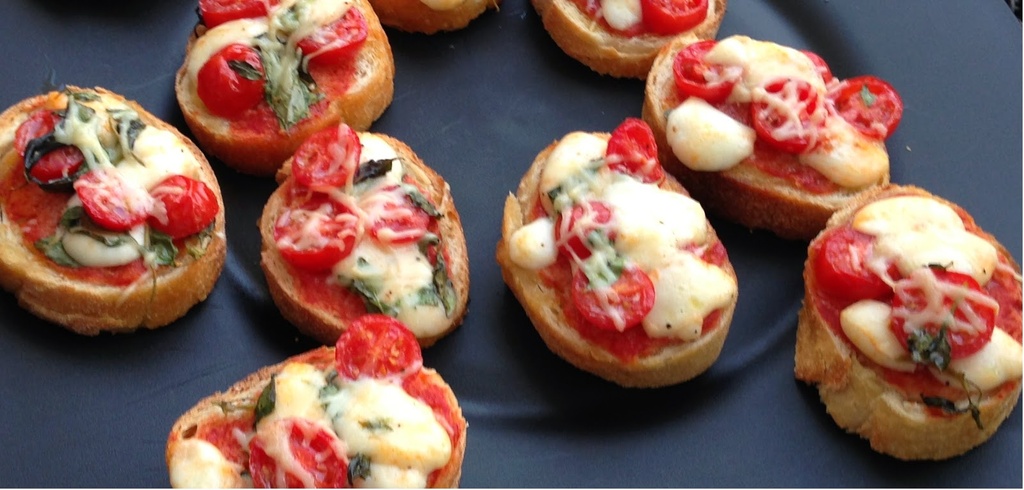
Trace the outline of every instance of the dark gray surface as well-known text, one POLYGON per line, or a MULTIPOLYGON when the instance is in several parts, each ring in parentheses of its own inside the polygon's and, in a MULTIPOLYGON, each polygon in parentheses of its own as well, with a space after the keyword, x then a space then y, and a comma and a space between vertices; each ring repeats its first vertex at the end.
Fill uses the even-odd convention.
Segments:
MULTIPOLYGON (((684 385, 654 390, 625 390, 578 371, 548 352, 503 282, 493 257, 503 202, 539 149, 572 130, 611 131, 624 117, 640 115, 644 83, 598 76, 558 51, 526 0, 506 0, 499 13, 491 11, 460 32, 428 36, 389 32, 397 65, 395 101, 372 129, 404 140, 449 181, 466 229, 471 268, 470 308, 464 326, 425 353, 426 364, 439 370, 454 388, 470 425, 462 482, 464 487, 827 486, 1022 487, 1022 434, 1020 405, 989 442, 960 458, 938 463, 903 463, 872 452, 865 442, 836 428, 812 389, 793 380, 794 331, 802 294, 801 271, 806 246, 713 220, 740 278, 740 303, 721 357, 707 373, 684 385)), ((152 332, 83 338, 40 321, 20 309, 10 294, 0 294, 0 487, 144 487, 168 485, 163 448, 171 423, 200 398, 226 387, 253 370, 314 347, 281 319, 268 295, 258 263, 259 237, 254 223, 274 186, 270 180, 242 176, 214 162, 226 199, 230 248, 225 270, 210 298, 174 325, 152 332)), ((907 105, 902 125, 889 141, 893 182, 919 185, 962 205, 1021 260, 1021 25, 1002 1, 732 1, 719 36, 739 33, 818 51, 840 78, 873 73, 893 83, 907 105)), ((173 74, 182 61, 184 41, 195 21, 195 2, 72 2, 9 0, 0 3, 0 39, 5 47, 0 80, 0 106, 6 107, 55 84, 100 85, 125 95, 187 132, 172 94, 173 74)))

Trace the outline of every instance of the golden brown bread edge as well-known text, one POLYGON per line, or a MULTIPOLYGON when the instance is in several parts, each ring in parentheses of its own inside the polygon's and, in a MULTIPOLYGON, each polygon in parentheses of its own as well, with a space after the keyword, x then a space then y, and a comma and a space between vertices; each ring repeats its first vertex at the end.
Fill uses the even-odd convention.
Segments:
MULTIPOLYGON (((46 257, 32 247, 25 247, 21 232, 2 219, 4 203, 0 203, 0 287, 14 294, 21 306, 41 318, 60 325, 76 333, 91 336, 104 332, 123 333, 143 328, 152 329, 167 325, 183 316, 196 304, 204 300, 211 291, 220 275, 226 255, 226 242, 224 204, 219 184, 203 153, 175 128, 147 111, 135 102, 102 88, 88 89, 115 97, 137 112, 145 124, 171 132, 182 140, 200 165, 202 174, 200 178, 215 193, 220 209, 216 216, 213 232, 205 254, 195 259, 185 253, 185 262, 175 267, 158 266, 155 278, 151 272, 132 287, 96 285, 72 280, 61 274, 46 257)), ((13 135, 17 127, 34 111, 47 105, 49 98, 59 96, 57 91, 23 100, 0 115, 0 164, 22 163, 22 159, 6 157, 13 150, 13 135)), ((73 90, 83 90, 77 87, 67 87, 73 90)), ((0 170, 5 175, 9 167, 0 170)))
POLYGON ((727 0, 709 0, 709 14, 702 23, 687 31, 676 35, 664 36, 645 34, 634 36, 622 36, 610 33, 580 10, 572 0, 530 0, 541 18, 543 25, 553 40, 565 53, 598 73, 615 77, 642 79, 646 77, 659 50, 667 43, 677 37, 693 42, 715 38, 727 8, 727 0))
POLYGON ((186 123, 201 148, 227 165, 242 173, 260 176, 272 176, 303 141, 317 131, 343 121, 357 131, 365 131, 381 116, 393 100, 395 67, 391 48, 385 32, 377 16, 366 0, 354 0, 353 6, 361 11, 367 22, 367 38, 357 57, 354 79, 344 96, 332 98, 322 114, 302 121, 288 129, 265 134, 259 138, 240 138, 231 131, 228 120, 209 113, 197 94, 194 80, 189 80, 186 72, 188 56, 196 39, 206 31, 200 24, 187 42, 185 61, 176 73, 175 94, 186 123))
POLYGON ((650 125, 658 145, 660 161, 667 171, 676 177, 706 209, 710 213, 752 229, 768 230, 783 238, 806 241, 815 237, 823 228, 831 215, 862 192, 888 184, 889 176, 888 171, 880 181, 864 189, 839 191, 827 194, 812 194, 798 188, 786 179, 766 174, 752 165, 743 163, 722 172, 705 172, 691 170, 676 157, 666 139, 667 113, 679 103, 674 80, 673 64, 676 53, 694 41, 678 37, 663 48, 655 60, 646 80, 642 119, 650 125))
MULTIPOLYGON (((274 238, 274 226, 281 213, 288 187, 283 185, 290 177, 291 159, 289 159, 278 174, 277 179, 282 185, 272 193, 258 222, 262 242, 261 263, 271 296, 283 316, 303 333, 324 344, 333 344, 348 325, 337 317, 302 300, 289 266, 284 260, 276 246, 274 238)), ((425 195, 442 215, 438 220, 439 232, 443 248, 447 251, 450 278, 459 299, 447 329, 431 337, 418 338, 421 347, 428 347, 460 325, 468 309, 469 279, 469 264, 464 231, 447 182, 421 160, 417 154, 405 143, 388 135, 373 133, 387 142, 398 154, 406 171, 424 191, 425 195)))
MULTIPOLYGON (((960 455, 988 440, 1012 411, 1021 393, 1020 379, 1008 390, 1002 387, 986 395, 979 405, 983 429, 979 429, 969 413, 941 416, 931 416, 923 403, 908 399, 880 375, 879 368, 843 339, 833 333, 817 309, 811 306, 811 297, 818 288, 811 266, 817 255, 809 254, 804 269, 805 297, 798 321, 794 377, 816 387, 827 411, 841 428, 868 440, 874 450, 904 460, 941 460, 960 455)), ((829 220, 828 227, 833 228, 848 222, 856 211, 870 202, 897 195, 913 195, 933 198, 958 210, 957 205, 917 187, 890 185, 859 197, 829 220)), ((1020 269, 1008 251, 991 235, 980 231, 981 236, 994 245, 1000 256, 1008 260, 1019 275, 1020 269)))
MULTIPOLYGON (((626 363, 601 348, 590 343, 569 324, 557 299, 556 286, 548 286, 541 278, 539 272, 520 267, 511 260, 507 243, 514 232, 528 223, 530 213, 538 197, 540 179, 547 158, 559 141, 555 141, 539 153, 521 181, 515 196, 509 195, 505 201, 501 237, 496 249, 496 259, 501 269, 503 279, 518 300, 540 336, 551 351, 578 368, 625 387, 649 388, 677 384, 693 378, 707 370, 717 359, 725 342, 736 306, 736 299, 722 311, 715 328, 695 341, 670 345, 649 356, 639 358, 634 362, 626 363)), ((671 176, 667 176, 663 187, 676 192, 687 194, 685 189, 671 176)), ((721 266, 735 281, 736 275, 730 261, 721 266)), ((708 222, 708 242, 718 241, 714 230, 708 222)), ((596 133, 607 138, 608 133, 596 133)))
MULTIPOLYGON (((307 362, 321 369, 333 366, 335 355, 335 348, 324 346, 285 360, 280 363, 264 367, 250 374, 224 391, 203 398, 176 420, 169 433, 165 453, 165 461, 169 469, 174 447, 182 440, 194 437, 198 427, 205 424, 223 421, 226 417, 223 407, 254 407, 263 389, 273 376, 281 371, 288 362, 297 361, 307 362)), ((452 419, 459 423, 459 432, 463 435, 452 445, 452 453, 448 463, 440 469, 434 488, 456 488, 461 478, 462 464, 465 455, 467 423, 453 391, 440 375, 433 369, 423 368, 426 375, 432 382, 445 387, 445 400, 453 409, 457 416, 452 419)))
POLYGON ((432 34, 443 31, 451 31, 464 28, 473 20, 480 16, 489 8, 498 9, 501 0, 465 0, 459 5, 454 8, 445 10, 433 10, 420 0, 369 0, 374 10, 383 25, 407 32, 415 33, 432 34))

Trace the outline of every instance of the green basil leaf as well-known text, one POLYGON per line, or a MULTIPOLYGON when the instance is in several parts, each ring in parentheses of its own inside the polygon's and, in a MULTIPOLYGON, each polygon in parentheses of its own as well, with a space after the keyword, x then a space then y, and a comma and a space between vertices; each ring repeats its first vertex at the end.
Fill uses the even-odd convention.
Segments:
POLYGON ((381 313, 393 317, 397 316, 398 312, 397 308, 393 305, 383 302, 378 296, 378 292, 364 281, 356 279, 350 284, 350 288, 360 295, 363 298, 365 307, 369 313, 381 313))
POLYGON ((367 431, 378 432, 386 432, 394 430, 390 425, 390 421, 386 418, 378 418, 376 419, 360 421, 360 426, 367 431))
POLYGON ((41 238, 34 243, 35 247, 43 253, 48 258, 58 265, 69 267, 80 267, 80 264, 68 255, 64 248, 61 240, 61 236, 59 234, 41 238))
POLYGON ((416 186, 409 184, 402 184, 402 188, 412 203, 422 210, 431 217, 436 219, 442 216, 435 206, 422 194, 416 186))
POLYGON ((149 232, 149 251, 154 252, 154 263, 160 265, 173 265, 178 254, 178 249, 174 244, 172 239, 169 235, 150 229, 149 232))
POLYGON ((253 426, 255 428, 259 421, 274 411, 276 403, 276 374, 271 376, 270 380, 261 393, 257 401, 254 413, 255 415, 253 426))
POLYGON ((397 159, 380 159, 378 160, 371 160, 359 166, 354 177, 353 184, 358 184, 369 179, 381 177, 391 171, 393 164, 397 159))
POLYGON ((876 95, 871 92, 868 87, 867 84, 863 84, 860 91, 860 96, 866 108, 873 106, 877 99, 876 95))
POLYGON ((347 473, 349 485, 352 487, 356 487, 357 480, 365 480, 369 478, 371 473, 371 459, 366 455, 362 453, 358 453, 351 458, 348 467, 347 473))
POLYGON ((245 79, 254 81, 263 79, 263 73, 254 65, 245 61, 239 60, 231 60, 226 63, 229 68, 240 76, 245 79))

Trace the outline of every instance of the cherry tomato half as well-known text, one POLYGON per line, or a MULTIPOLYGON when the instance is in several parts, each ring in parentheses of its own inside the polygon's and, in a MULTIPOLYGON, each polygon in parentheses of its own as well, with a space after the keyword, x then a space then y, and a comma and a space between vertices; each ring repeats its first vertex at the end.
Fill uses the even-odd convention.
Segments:
POLYGON ((821 109, 818 93, 807 81, 798 79, 777 79, 763 86, 767 97, 779 97, 789 105, 790 114, 783 113, 773 104, 762 101, 755 101, 750 104, 753 127, 761 139, 777 149, 791 153, 801 153, 811 148, 815 140, 811 135, 820 123, 812 120, 812 116, 821 109), (791 117, 795 113, 796 119, 791 117))
POLYGON ((153 200, 145 189, 120 177, 116 171, 101 168, 87 172, 75 181, 74 188, 83 205, 84 210, 90 219, 102 228, 112 231, 127 231, 145 221, 150 212, 153 200))
POLYGON ((592 289, 589 284, 589 280, 582 270, 577 270, 573 278, 571 294, 574 305, 587 322, 600 329, 622 331, 639 325, 653 307, 655 296, 654 286, 647 274, 634 265, 625 268, 616 282, 602 289, 592 289))
POLYGON ((259 53, 251 47, 241 44, 231 44, 217 52, 202 66, 197 74, 197 93, 210 112, 221 117, 230 118, 237 116, 248 109, 255 106, 264 99, 265 73, 259 53))
POLYGON ((605 228, 612 218, 612 212, 604 203, 594 201, 575 204, 568 212, 560 214, 556 220, 555 228, 556 242, 560 244, 558 252, 569 258, 574 254, 581 259, 587 259, 592 253, 584 241, 591 232, 605 228), (563 234, 563 220, 568 214, 568 223, 564 225, 569 237, 563 234))
MULTIPOLYGON (((929 300, 936 301, 920 289, 910 286, 905 288, 897 282, 897 290, 892 303, 894 311, 898 309, 907 309, 912 313, 929 309, 952 313, 955 319, 967 323, 970 316, 977 316, 983 325, 979 331, 968 331, 950 326, 947 330, 947 336, 951 349, 950 355, 953 360, 966 357, 976 352, 989 342, 994 328, 998 309, 978 302, 970 297, 962 298, 954 298, 947 296, 941 297, 941 306, 930 304, 929 300), (967 310, 973 311, 974 315, 968 315, 967 310)), ((984 294, 976 280, 971 276, 956 272, 933 268, 932 271, 940 282, 958 286, 968 292, 984 294)), ((907 348, 908 335, 905 329, 906 321, 903 316, 894 315, 889 327, 903 346, 907 348)), ((941 324, 929 323, 922 326, 929 334, 936 335, 941 329, 941 324)))
MULTIPOLYGON (((44 185, 67 179, 79 171, 84 163, 84 156, 78 147, 68 145, 61 145, 39 157, 30 165, 26 161, 27 175, 33 182, 44 185)), ((24 157, 28 146, 31 141, 53 132, 61 117, 52 111, 40 110, 35 112, 16 129, 14 146, 18 154, 24 157)))
POLYGON ((279 0, 199 0, 199 11, 204 23, 208 28, 212 28, 223 23, 239 19, 264 17, 268 16, 270 7, 277 4, 279 0))
POLYGON ((822 237, 822 241, 813 264, 813 270, 818 286, 828 295, 853 301, 864 299, 884 299, 892 294, 892 289, 882 278, 866 267, 870 247, 874 239, 871 235, 860 232, 849 227, 842 227, 822 237))
POLYGON ((688 45, 677 53, 673 66, 675 84, 680 97, 688 97, 693 96, 703 99, 711 104, 723 102, 729 97, 738 79, 726 75, 726 67, 722 65, 710 64, 704 61, 705 56, 716 44, 716 40, 707 40, 688 45))
POLYGON ((357 8, 351 8, 339 19, 318 29, 310 35, 299 41, 297 45, 305 56, 316 55, 309 59, 311 64, 333 64, 350 58, 364 43, 368 34, 366 19, 357 8))
POLYGON ((175 175, 165 179, 149 191, 155 200, 147 222, 152 228, 168 235, 174 240, 199 233, 213 222, 220 208, 215 194, 204 182, 182 175, 175 175))
POLYGON ((809 58, 814 65, 817 72, 826 84, 831 81, 834 77, 826 61, 819 55, 811 51, 805 50, 800 51, 809 58))
POLYGON ((657 183, 664 179, 664 172, 658 160, 657 153, 657 145, 652 131, 644 120, 634 118, 628 118, 611 133, 606 150, 606 159, 608 167, 614 171, 633 176, 646 183, 657 183))
POLYGON ((297 268, 312 271, 326 271, 351 254, 356 242, 358 218, 343 205, 330 199, 324 194, 314 193, 305 200, 281 215, 275 224, 274 235, 278 249, 285 261, 297 268))
POLYGON ((336 344, 336 366, 340 375, 353 380, 362 377, 381 378, 414 372, 422 367, 422 353, 415 335, 397 319, 381 314, 369 314, 357 318, 339 337, 336 344))
POLYGON ((294 154, 292 164, 292 173, 297 183, 310 188, 343 186, 353 177, 358 167, 361 153, 361 147, 358 135, 350 126, 342 125, 328 127, 315 133, 302 143, 294 154))
MULTIPOLYGON (((426 233, 432 218, 422 209, 414 204, 407 198, 403 198, 400 202, 387 201, 382 203, 380 212, 368 210, 369 214, 377 217, 370 226, 370 235, 382 243, 402 244, 415 242, 422 238, 426 233)), ((396 192, 398 185, 387 187, 378 192, 396 192)))
POLYGON ((903 111, 903 102, 894 88, 888 83, 874 76, 861 76, 842 81, 829 95, 833 102, 838 113, 859 131, 870 138, 885 139, 895 130, 901 120, 903 111))
POLYGON ((700 24, 707 17, 708 5, 708 0, 641 0, 641 10, 643 22, 648 31, 660 35, 670 35, 677 34, 690 29, 700 24))
POLYGON ((309 486, 316 488, 348 488, 348 462, 345 445, 334 432, 323 425, 301 417, 291 417, 271 421, 249 441, 249 468, 254 486, 258 488, 303 488, 309 486), (289 470, 295 462, 305 475, 297 475, 289 470), (278 451, 288 451, 288 455, 278 455, 266 450, 271 447, 278 451), (274 457, 287 459, 288 464, 280 464, 274 457))

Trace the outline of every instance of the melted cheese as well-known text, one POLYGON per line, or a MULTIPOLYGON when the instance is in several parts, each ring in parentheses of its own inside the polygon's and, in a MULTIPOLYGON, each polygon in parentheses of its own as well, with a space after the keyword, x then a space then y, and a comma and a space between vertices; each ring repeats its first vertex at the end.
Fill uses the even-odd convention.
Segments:
POLYGON ((873 202, 858 210, 852 221, 852 226, 859 231, 873 235, 891 234, 905 231, 931 229, 963 229, 964 225, 962 220, 953 209, 936 200, 920 196, 897 196, 873 202))
POLYGON ((652 270, 669 263, 682 247, 692 244, 702 245, 707 239, 707 223, 705 214, 699 203, 685 195, 665 190, 631 179, 623 179, 609 185, 599 197, 611 207, 616 231, 615 248, 635 261, 642 269, 652 270))
POLYGON ((347 444, 349 454, 367 454, 372 464, 371 476, 376 484, 388 487, 404 485, 425 486, 427 477, 432 471, 445 465, 451 457, 452 451, 451 441, 447 432, 437 420, 431 408, 423 402, 408 395, 399 385, 383 380, 365 378, 343 384, 338 393, 327 398, 327 411, 333 421, 333 428, 347 444), (387 465, 394 469, 383 469, 387 465))
POLYGON ((601 9, 600 13, 611 27, 618 30, 627 30, 640 23, 642 19, 641 6, 640 0, 600 0, 601 9))
MULTIPOLYGON (((397 159, 398 155, 394 148, 389 145, 386 140, 372 133, 359 133, 359 139, 361 147, 360 154, 360 164, 375 160, 380 160, 397 159)), ((401 174, 394 176, 389 176, 388 181, 401 181, 401 174)), ((401 172, 401 163, 396 161, 391 168, 393 172, 396 168, 401 172)))
POLYGON ((242 488, 247 485, 241 476, 242 468, 228 461, 217 447, 206 441, 196 438, 182 439, 174 444, 168 459, 170 482, 171 487, 178 488, 242 488))
POLYGON ((993 389, 1010 380, 1020 379, 1022 375, 1022 359, 1024 355, 1021 344, 1003 330, 996 328, 993 332, 990 342, 980 350, 970 356, 952 361, 949 367, 952 371, 964 374, 966 379, 984 391, 993 389))
MULTIPOLYGON (((134 228, 129 235, 130 239, 125 239, 121 244, 110 246, 88 234, 82 233, 67 233, 62 238, 61 243, 67 255, 83 266, 90 267, 110 267, 128 264, 142 257, 142 246, 145 242, 145 227, 141 225, 134 228)), ((92 231, 97 235, 115 235, 115 234, 97 231, 92 231)))
POLYGON ((521 267, 533 270, 539 270, 556 262, 558 251, 555 241, 555 232, 554 223, 550 218, 542 217, 516 230, 509 239, 508 244, 509 255, 512 261, 521 267))
POLYGON ((877 364, 896 370, 907 372, 915 371, 916 366, 905 349, 889 328, 891 316, 891 307, 887 304, 872 300, 862 300, 842 310, 840 317, 840 323, 843 331, 849 340, 865 355, 877 364))
POLYGON ((666 136, 673 153, 685 166, 698 171, 720 171, 733 167, 753 153, 756 136, 754 129, 739 122, 718 110, 699 98, 691 97, 670 112, 667 119, 666 136))
POLYGON ((550 212, 553 208, 547 196, 550 191, 560 187, 570 200, 578 201, 583 194, 590 192, 590 187, 586 182, 571 189, 564 188, 564 184, 569 184, 585 176, 586 170, 595 168, 604 157, 607 147, 607 139, 586 132, 574 132, 568 134, 559 141, 549 154, 541 174, 539 188, 545 208, 550 212))
POLYGON ((717 42, 715 46, 706 54, 705 59, 708 63, 743 67, 742 76, 729 97, 730 102, 750 102, 752 98, 752 90, 776 79, 788 78, 804 80, 821 93, 825 91, 825 82, 817 71, 813 62, 804 54, 798 50, 771 42, 754 40, 746 36, 731 36, 717 42))
POLYGON ((200 165, 182 140, 171 132, 147 126, 136 138, 132 154, 126 157, 116 168, 122 179, 135 182, 145 189, 151 189, 169 176, 183 175, 193 178, 199 178, 200 165))
POLYGON ((695 340, 700 337, 703 319, 712 312, 728 305, 736 298, 738 291, 736 281, 721 268, 705 262, 691 253, 685 252, 675 254, 667 264, 651 275, 656 294, 653 308, 643 320, 642 324, 645 331, 650 337, 674 337, 689 341, 695 340))
POLYGON ((821 134, 814 136, 823 143, 815 146, 809 151, 798 156, 799 162, 818 171, 831 181, 845 188, 857 189, 880 182, 889 171, 889 158, 883 141, 868 138, 854 128, 841 117, 829 117, 822 120, 824 127, 821 134))
POLYGON ((439 11, 452 10, 466 3, 466 0, 419 0, 425 5, 432 10, 439 11))
POLYGON ((320 392, 326 385, 323 373, 312 365, 306 363, 290 362, 274 377, 275 403, 275 409, 260 421, 260 428, 277 420, 294 417, 329 423, 329 419, 320 402, 320 392))

